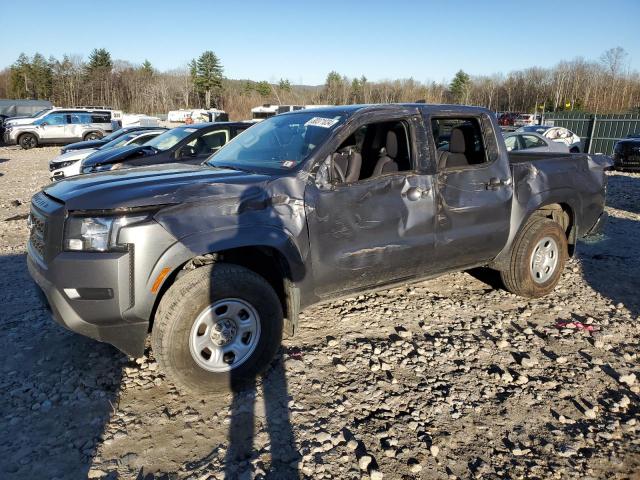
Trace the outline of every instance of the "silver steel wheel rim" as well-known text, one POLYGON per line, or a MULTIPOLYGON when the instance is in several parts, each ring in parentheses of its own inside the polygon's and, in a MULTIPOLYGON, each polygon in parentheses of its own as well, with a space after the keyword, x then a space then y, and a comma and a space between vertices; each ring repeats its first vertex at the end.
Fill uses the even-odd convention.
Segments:
POLYGON ((192 326, 189 338, 189 346, 192 357, 197 364, 204 369, 212 372, 221 373, 228 372, 237 368, 249 358, 257 346, 260 336, 260 319, 254 307, 244 300, 235 298, 226 298, 218 301, 204 309, 198 316, 192 326))
POLYGON ((539 284, 544 283, 550 279, 555 272, 558 262, 559 250, 556 241, 550 237, 544 237, 536 244, 531 257, 530 268, 530 272, 534 281, 539 284))

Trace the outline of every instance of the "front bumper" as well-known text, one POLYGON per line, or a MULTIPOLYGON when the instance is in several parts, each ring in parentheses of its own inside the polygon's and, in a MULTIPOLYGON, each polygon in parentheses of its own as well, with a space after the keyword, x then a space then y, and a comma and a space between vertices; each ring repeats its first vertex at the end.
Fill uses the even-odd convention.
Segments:
POLYGON ((640 151, 634 154, 622 155, 614 154, 613 158, 614 162, 613 169, 621 171, 640 171, 640 151))
POLYGON ((29 245, 29 253, 27 257, 28 269, 32 278, 44 294, 54 320, 61 325, 73 331, 97 340, 110 343, 128 355, 135 357, 142 356, 149 323, 147 319, 124 319, 124 313, 130 308, 129 275, 129 253, 107 254, 87 254, 71 252, 62 253, 46 268, 39 263, 29 245), (85 294, 85 298, 77 295, 78 287, 93 286, 79 291, 88 292, 100 292, 104 298, 92 299, 97 295, 85 294))
POLYGON ((16 141, 17 136, 15 135, 13 130, 11 131, 5 130, 3 134, 3 140, 4 144, 9 145, 13 145, 17 143, 17 139, 16 141))
POLYGON ((177 242, 160 224, 151 221, 122 228, 118 238, 128 246, 127 251, 113 252, 76 252, 62 251, 56 246, 62 244, 63 216, 63 206, 48 199, 41 194, 37 194, 32 202, 32 229, 27 247, 27 261, 30 274, 45 296, 55 321, 73 331, 113 345, 130 356, 137 357, 142 355, 152 312, 157 298, 152 288, 158 273, 152 274, 164 252, 177 242))

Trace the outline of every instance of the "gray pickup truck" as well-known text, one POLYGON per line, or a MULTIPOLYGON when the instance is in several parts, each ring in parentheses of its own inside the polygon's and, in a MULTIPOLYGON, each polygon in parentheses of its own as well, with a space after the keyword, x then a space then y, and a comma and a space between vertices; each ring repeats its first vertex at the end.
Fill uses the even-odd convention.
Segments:
POLYGON ((283 333, 295 333, 300 311, 310 305, 354 293, 481 266, 498 270, 508 291, 537 298, 552 291, 560 279, 567 257, 574 253, 578 239, 599 232, 603 224, 608 158, 583 154, 508 154, 494 114, 482 108, 417 104, 323 107, 278 115, 249 128, 200 165, 169 164, 88 175, 55 183, 33 196, 29 221, 28 265, 32 276, 44 293, 56 321, 74 331, 111 344, 132 356, 142 356, 149 331, 153 352, 163 371, 177 384, 202 394, 223 387, 235 388, 267 366, 278 349, 283 333))

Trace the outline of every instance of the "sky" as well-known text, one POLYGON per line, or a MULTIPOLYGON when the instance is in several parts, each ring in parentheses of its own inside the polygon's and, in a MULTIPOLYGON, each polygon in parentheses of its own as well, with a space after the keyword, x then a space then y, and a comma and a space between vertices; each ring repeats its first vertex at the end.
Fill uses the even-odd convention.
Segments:
POLYGON ((640 70, 640 35, 636 27, 640 14, 640 0, 578 0, 521 2, 496 0, 383 0, 296 0, 195 1, 191 0, 113 0, 98 2, 70 0, 46 1, 21 0, 2 3, 0 22, 0 69, 11 65, 22 51, 30 56, 37 52, 59 58, 65 53, 87 57, 93 48, 107 48, 114 58, 140 64, 147 58, 159 71, 182 67, 206 50, 213 50, 220 58, 227 78, 275 81, 285 77, 295 84, 323 84, 327 73, 334 70, 351 78, 363 75, 370 80, 410 78, 420 81, 449 81, 460 68, 473 75, 503 73, 532 66, 550 67, 561 61, 580 57, 597 60, 605 50, 621 45, 628 53, 627 64, 633 70, 640 70))

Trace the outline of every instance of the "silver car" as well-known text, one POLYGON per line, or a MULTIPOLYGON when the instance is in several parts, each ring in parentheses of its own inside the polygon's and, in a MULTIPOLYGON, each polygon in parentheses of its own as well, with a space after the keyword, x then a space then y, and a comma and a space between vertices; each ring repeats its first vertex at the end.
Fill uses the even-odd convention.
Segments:
POLYGON ((24 149, 28 149, 45 144, 67 144, 83 140, 93 140, 101 138, 112 131, 111 118, 111 112, 106 110, 54 109, 44 115, 34 118, 29 124, 23 121, 15 122, 9 120, 5 123, 4 142, 11 145, 18 144, 24 149))
POLYGON ((508 151, 545 152, 569 153, 569 148, 563 143, 553 141, 533 132, 515 132, 504 135, 505 143, 508 151))

